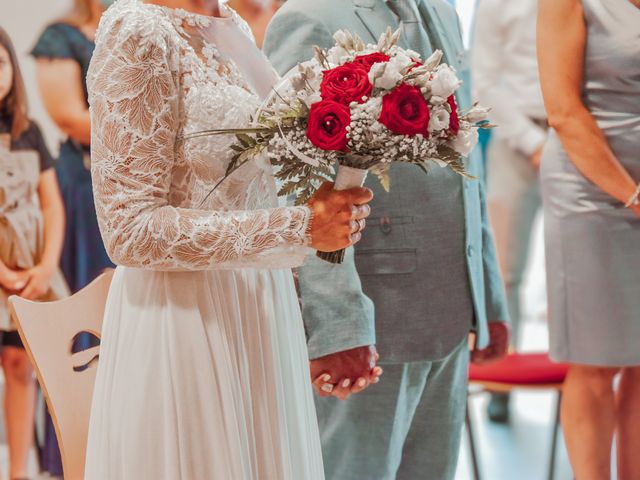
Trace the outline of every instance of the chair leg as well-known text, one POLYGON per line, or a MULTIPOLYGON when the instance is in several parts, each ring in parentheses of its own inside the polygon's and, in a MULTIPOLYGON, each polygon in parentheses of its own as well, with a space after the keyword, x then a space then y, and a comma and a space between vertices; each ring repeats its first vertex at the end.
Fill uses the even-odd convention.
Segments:
POLYGON ((556 410, 554 418, 553 435, 551 445, 548 479, 550 480, 554 480, 555 476, 555 471, 557 452, 558 438, 560 422, 560 417, 562 397, 562 392, 558 390, 556 410))
POLYGON ((465 422, 469 441, 469 445, 472 463, 473 472, 473 476, 474 480, 481 480, 481 477, 479 463, 475 441, 475 437, 473 429, 471 414, 471 408, 468 398, 466 412, 466 417, 465 422))

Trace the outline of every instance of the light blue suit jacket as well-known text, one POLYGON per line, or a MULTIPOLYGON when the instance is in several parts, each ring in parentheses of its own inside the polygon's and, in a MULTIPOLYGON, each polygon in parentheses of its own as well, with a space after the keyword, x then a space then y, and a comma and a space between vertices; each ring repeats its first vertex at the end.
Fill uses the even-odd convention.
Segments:
MULTIPOLYGON (((394 255, 387 259, 379 255, 371 265, 362 260, 355 261, 354 249, 348 249, 346 263, 336 266, 311 257, 299 273, 303 304, 303 316, 307 333, 310 357, 315 358, 364 345, 378 344, 385 361, 402 362, 442 359, 458 345, 464 332, 472 328, 477 332, 479 347, 487 346, 488 340, 487 321, 507 321, 508 317, 502 280, 498 268, 492 235, 487 216, 484 184, 479 180, 464 180, 459 200, 464 202, 466 245, 460 256, 465 256, 470 287, 464 293, 471 298, 475 319, 428 318, 404 315, 407 311, 420 304, 426 286, 420 283, 420 268, 429 269, 428 264, 417 267, 413 257, 404 255, 403 235, 386 238, 384 248, 388 247, 389 238, 393 238, 394 255), (409 278, 411 287, 391 296, 374 295, 379 299, 375 307, 365 293, 402 277, 403 281, 409 278), (375 278, 384 278, 384 282, 374 283, 375 278)), ((398 22, 383 0, 288 0, 275 16, 268 29, 265 41, 265 52, 278 71, 283 75, 299 62, 312 58, 314 44, 328 49, 333 44, 332 34, 339 29, 346 29, 361 36, 367 42, 374 42, 387 27, 398 28, 398 22)), ((466 83, 456 96, 461 108, 468 108, 471 104, 466 53, 463 48, 458 19, 454 9, 443 0, 416 0, 427 29, 438 38, 447 62, 456 67, 466 83)), ((410 205, 403 201, 398 222, 417 223, 423 220, 424 205, 410 205)), ((482 163, 477 151, 471 155, 468 168, 476 178, 483 178, 482 163)), ((422 243, 429 247, 428 230, 422 243)), ((412 225, 394 226, 397 232, 412 225)), ((389 199, 400 197, 392 190, 389 199)), ((432 52, 420 52, 425 58, 432 52)), ((451 302, 461 302, 459 298, 451 298, 451 302)))

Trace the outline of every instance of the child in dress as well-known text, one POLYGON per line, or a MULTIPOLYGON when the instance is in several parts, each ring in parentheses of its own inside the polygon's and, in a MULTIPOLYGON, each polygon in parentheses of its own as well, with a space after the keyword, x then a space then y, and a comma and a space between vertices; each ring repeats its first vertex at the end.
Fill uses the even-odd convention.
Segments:
POLYGON ((5 412, 10 461, 10 476, 12 480, 26 478, 28 453, 33 443, 33 428, 36 391, 33 369, 8 312, 7 299, 14 294, 30 300, 54 300, 67 295, 68 291, 58 267, 64 232, 64 211, 51 157, 38 126, 28 118, 25 90, 14 49, 6 32, 0 27, 0 337, 0 357, 5 377, 5 412))

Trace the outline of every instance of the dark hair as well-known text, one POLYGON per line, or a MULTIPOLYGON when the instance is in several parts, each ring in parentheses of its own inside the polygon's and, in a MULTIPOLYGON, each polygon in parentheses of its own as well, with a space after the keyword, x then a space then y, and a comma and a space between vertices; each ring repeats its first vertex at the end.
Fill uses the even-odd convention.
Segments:
POLYGON ((28 117, 28 106, 25 86, 13 44, 7 32, 0 26, 0 46, 4 47, 8 52, 13 71, 13 84, 11 89, 4 102, 3 108, 4 112, 8 114, 12 120, 11 133, 12 140, 16 140, 30 127, 30 121, 28 117))

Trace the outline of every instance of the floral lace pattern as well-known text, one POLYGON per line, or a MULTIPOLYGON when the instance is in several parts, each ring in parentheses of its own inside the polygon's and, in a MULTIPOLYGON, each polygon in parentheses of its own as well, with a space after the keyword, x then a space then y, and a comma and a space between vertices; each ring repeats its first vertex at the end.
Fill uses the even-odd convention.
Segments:
MULTIPOLYGON (((183 270, 250 267, 267 268, 291 267, 300 264, 308 251, 308 229, 311 213, 308 207, 278 207, 269 161, 262 157, 244 167, 222 183, 211 196, 206 196, 223 176, 232 155, 233 137, 207 137, 183 142, 181 134, 215 127, 236 127, 248 124, 260 101, 248 86, 232 60, 224 60, 200 32, 207 27, 209 18, 180 11, 145 4, 138 0, 119 0, 104 16, 97 34, 96 49, 88 75, 92 120, 92 170, 96 208, 105 245, 114 262, 121 265, 166 270, 183 270)), ((233 22, 241 22, 236 14, 231 12, 233 22)))

